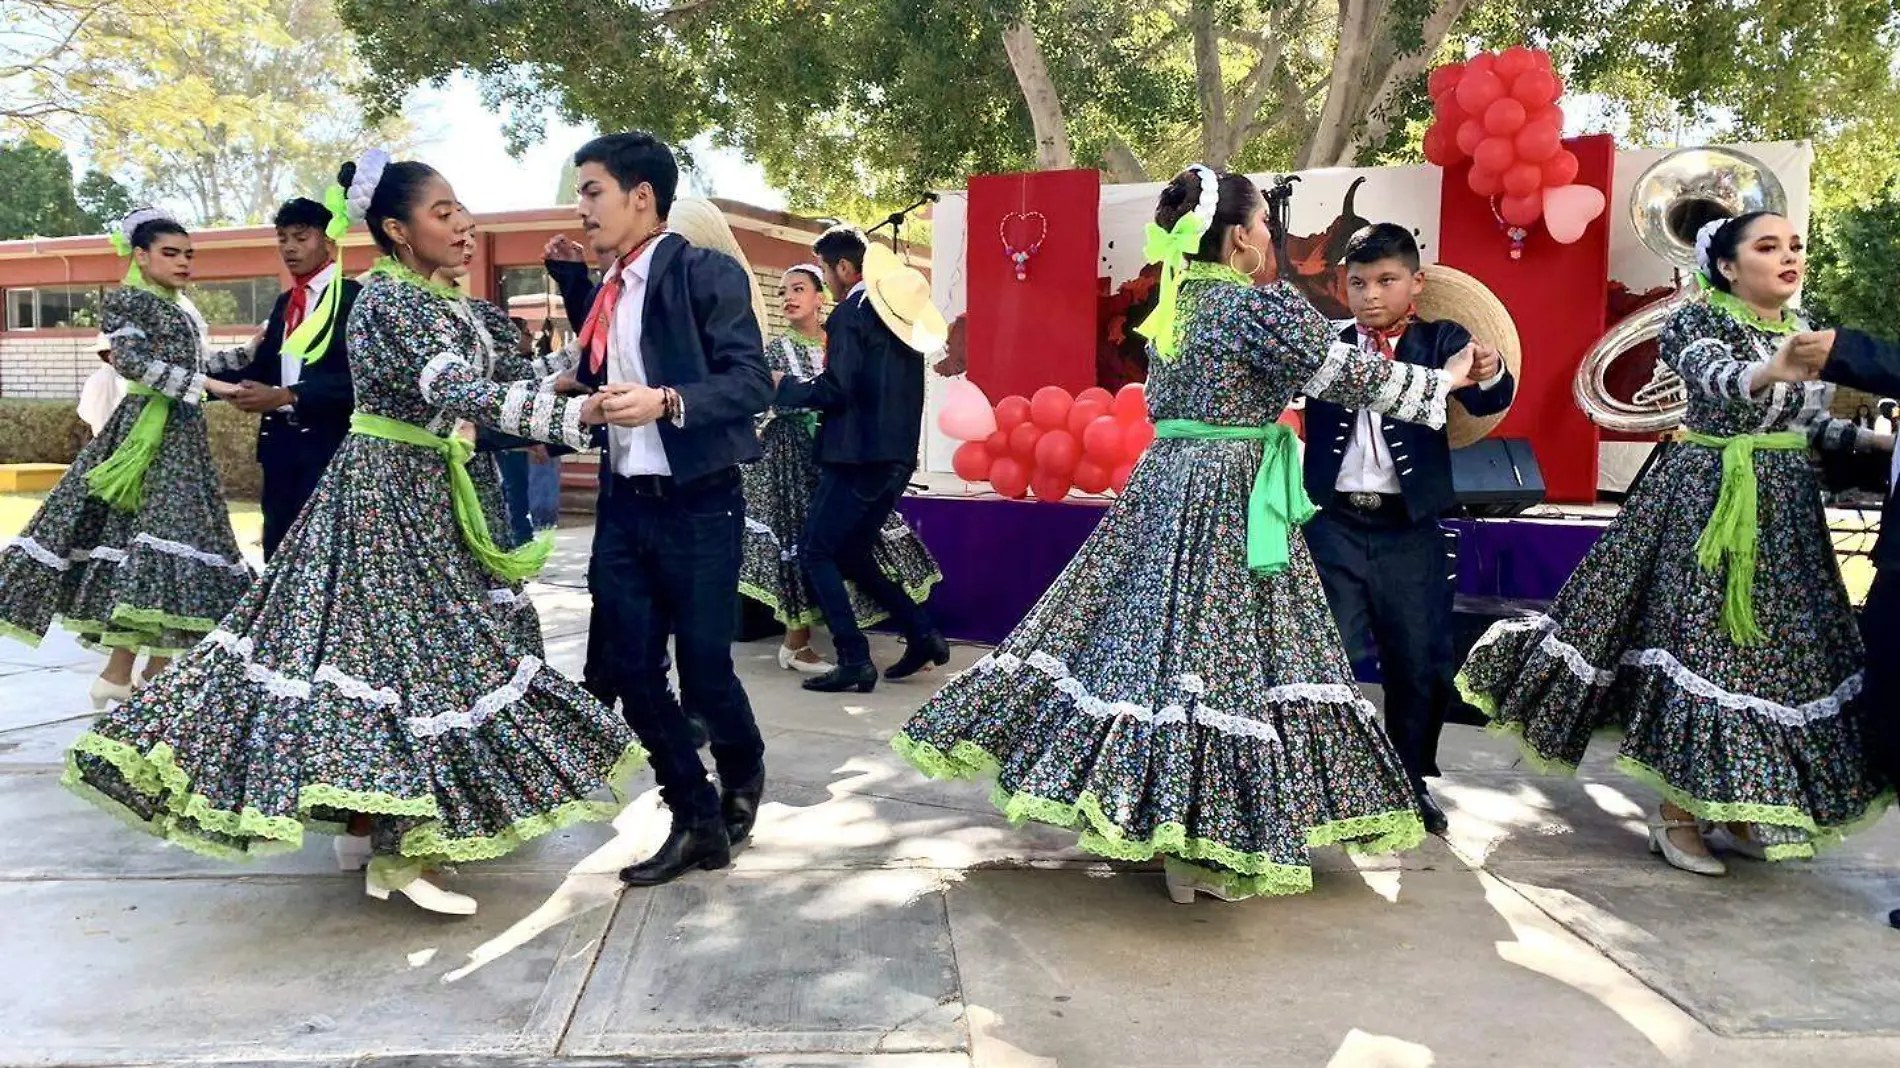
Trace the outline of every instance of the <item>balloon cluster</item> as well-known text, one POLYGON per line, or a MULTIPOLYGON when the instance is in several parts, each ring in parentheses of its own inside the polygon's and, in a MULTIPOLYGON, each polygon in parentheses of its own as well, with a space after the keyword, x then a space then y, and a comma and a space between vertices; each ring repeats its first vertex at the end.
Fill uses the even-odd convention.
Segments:
POLYGON ((1114 394, 1096 386, 1074 396, 1058 386, 1045 386, 1029 398, 1012 394, 991 406, 979 388, 965 380, 954 380, 939 414, 939 426, 947 436, 963 442, 953 455, 953 471, 966 482, 988 482, 1000 496, 1018 500, 1031 493, 1040 500, 1061 501, 1073 489, 1088 493, 1123 492, 1137 460, 1155 436, 1141 383, 1130 383, 1114 394))
POLYGON ((1516 45, 1497 53, 1481 53, 1464 62, 1440 66, 1429 75, 1428 88, 1434 102, 1434 121, 1423 137, 1424 156, 1435 165, 1449 167, 1469 159, 1473 162, 1467 179, 1471 192, 1493 200, 1502 223, 1523 232, 1543 219, 1554 240, 1567 244, 1579 240, 1588 224, 1603 212, 1603 192, 1575 182, 1580 169, 1577 157, 1563 146, 1564 113, 1557 103, 1564 89, 1547 52, 1516 45))

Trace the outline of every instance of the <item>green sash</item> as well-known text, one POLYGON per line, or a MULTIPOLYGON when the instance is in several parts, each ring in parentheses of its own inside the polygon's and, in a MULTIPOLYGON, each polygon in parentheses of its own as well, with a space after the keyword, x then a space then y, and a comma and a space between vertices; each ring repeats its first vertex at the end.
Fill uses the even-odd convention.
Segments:
POLYGON ((1725 629, 1736 646, 1755 646, 1764 639, 1755 621, 1752 596, 1758 549, 1758 485, 1754 467, 1754 452, 1762 449, 1795 451, 1808 448, 1807 436, 1794 431, 1736 435, 1725 439, 1685 429, 1684 441, 1721 451, 1722 475, 1716 507, 1697 542, 1697 561, 1706 572, 1715 573, 1727 559, 1722 621, 1725 629))
POLYGON ((90 495, 121 511, 136 513, 142 505, 144 477, 159 448, 172 406, 172 399, 140 383, 127 382, 127 393, 146 397, 147 401, 127 436, 109 457, 85 475, 90 495))
POLYGON ((1156 423, 1156 437, 1166 439, 1207 440, 1263 440, 1263 455, 1248 501, 1247 534, 1247 557, 1249 569, 1261 574, 1274 574, 1286 568, 1289 562, 1289 540, 1291 527, 1305 524, 1317 511, 1304 490, 1295 434, 1286 426, 1277 422, 1263 427, 1218 426, 1191 420, 1161 420, 1156 423))
POLYGON ((337 262, 335 275, 314 308, 309 309, 303 322, 282 341, 282 352, 308 364, 320 358, 329 347, 335 328, 342 326, 337 321, 344 281, 340 262, 337 262))
POLYGON ((492 539, 476 488, 466 468, 474 447, 458 435, 438 436, 410 423, 358 411, 351 418, 352 433, 430 449, 440 453, 447 462, 454 516, 462 540, 489 574, 512 583, 530 579, 542 569, 553 548, 553 535, 545 532, 512 551, 502 551, 492 539))

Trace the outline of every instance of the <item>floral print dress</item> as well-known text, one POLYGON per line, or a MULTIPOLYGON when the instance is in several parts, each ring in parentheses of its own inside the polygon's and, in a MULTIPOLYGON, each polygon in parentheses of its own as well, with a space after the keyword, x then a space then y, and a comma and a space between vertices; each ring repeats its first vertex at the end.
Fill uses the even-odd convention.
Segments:
MULTIPOLYGON (((773 408, 760 417, 761 460, 742 469, 747 513, 740 582, 741 593, 773 609, 776 619, 791 630, 822 623, 824 619, 799 558, 802 533, 820 471, 814 457, 816 414, 806 411, 773 408)), ((943 577, 935 560, 901 515, 894 511, 883 527, 882 537, 874 555, 882 570, 920 604, 943 577)), ((823 371, 823 342, 788 334, 775 338, 765 349, 772 371, 807 381, 823 371)), ((868 626, 882 620, 888 613, 847 583, 859 626, 868 626)))
MULTIPOLYGON (((1234 896, 1298 893, 1311 888, 1310 847, 1339 844, 1356 851, 1389 851, 1418 845, 1424 832, 1406 774, 1354 679, 1312 561, 1296 527, 1288 537, 1289 564, 1272 574, 1249 569, 1247 504, 1264 455, 1260 441, 1163 439, 1146 450, 1123 494, 1045 595, 1002 645, 931 698, 892 742, 897 750, 933 778, 996 776, 998 803, 1013 821, 1032 820, 1080 830, 1083 849, 1132 861, 1163 854, 1234 896)), ((1191 263, 1180 291, 1178 357, 1152 361, 1147 395, 1155 419, 1266 428, 1299 392, 1442 426, 1450 378, 1441 371, 1383 360, 1335 342, 1329 322, 1284 282, 1261 290, 1227 268, 1191 263)))
MULTIPOLYGON (((239 856, 296 850, 307 828, 333 833, 348 813, 373 815, 371 878, 394 889, 430 865, 501 857, 532 837, 579 820, 611 818, 618 806, 589 797, 637 767, 643 756, 623 723, 573 682, 550 668, 519 626, 519 590, 490 576, 462 539, 454 516, 446 461, 438 450, 354 432, 347 439, 265 574, 210 637, 81 738, 70 754, 66 783, 142 828, 212 856, 239 856)), ((363 290, 348 326, 358 415, 384 416, 446 436, 465 418, 516 435, 584 447, 579 402, 542 391, 534 381, 496 382, 496 357, 477 310, 418 281, 381 273, 363 290)))
MULTIPOLYGON (((1806 450, 1757 450, 1751 463, 1758 488, 1758 554, 1752 590, 1759 644, 1738 645, 1723 624, 1726 570, 1701 567, 1696 546, 1715 509, 1723 478, 1722 451, 1685 441, 1659 460, 1544 614, 1496 623, 1473 649, 1457 681, 1466 698, 1493 718, 1493 729, 1517 736, 1530 761, 1547 770, 1574 771, 1595 731, 1621 731, 1619 768, 1702 819, 1752 823, 1771 860, 1812 856, 1814 847, 1879 814, 1891 798, 1866 759, 1863 727, 1851 704, 1861 684, 1862 646, 1831 543, 1816 469, 1806 450)), ((1757 396, 1746 389, 1753 367, 1771 358, 1780 337, 1704 303, 1676 312, 1661 336, 1661 355, 1690 391, 1685 426, 1712 437, 1794 430, 1821 446, 1853 446, 1852 423, 1826 418, 1833 387, 1825 383, 1779 384, 1757 396)))
POLYGON ((143 495, 136 511, 123 511, 92 495, 86 477, 126 441, 139 417, 155 398, 128 392, 99 433, 80 453, 24 531, 0 552, 0 633, 36 646, 57 619, 90 648, 128 649, 157 656, 178 656, 214 628, 250 586, 254 573, 241 556, 212 458, 202 408, 206 374, 243 365, 249 357, 243 349, 214 353, 208 349, 204 322, 186 298, 125 286, 106 296, 101 325, 111 346, 111 365, 124 377, 171 399, 158 448, 145 471, 143 495))

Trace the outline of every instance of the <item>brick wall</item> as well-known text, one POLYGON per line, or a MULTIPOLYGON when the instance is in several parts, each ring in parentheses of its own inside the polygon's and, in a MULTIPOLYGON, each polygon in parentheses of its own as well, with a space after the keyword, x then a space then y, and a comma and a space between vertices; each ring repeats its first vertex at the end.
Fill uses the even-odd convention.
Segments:
MULTIPOLYGON (((77 402, 85 381, 100 365, 94 348, 96 335, 37 334, 30 331, 0 332, 0 396, 24 398, 69 399, 77 402)), ((254 329, 240 328, 239 332, 213 332, 212 343, 215 348, 242 346, 255 333, 254 329)))

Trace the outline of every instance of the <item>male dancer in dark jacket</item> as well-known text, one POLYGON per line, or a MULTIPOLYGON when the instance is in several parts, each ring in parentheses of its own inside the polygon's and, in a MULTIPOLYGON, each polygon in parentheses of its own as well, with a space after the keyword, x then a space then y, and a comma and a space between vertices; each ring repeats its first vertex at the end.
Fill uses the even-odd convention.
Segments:
MULTIPOLYGON (((1452 694, 1452 583, 1440 518, 1455 507, 1446 432, 1310 399, 1306 409, 1305 486, 1320 511, 1304 532, 1346 648, 1356 661, 1366 653, 1368 631, 1377 648, 1383 680, 1387 732, 1411 780, 1428 831, 1442 835, 1448 822, 1425 785, 1425 777, 1437 775, 1436 749, 1452 694)), ((1359 230, 1345 247, 1349 302, 1357 320, 1341 332, 1338 342, 1406 362, 1439 369, 1473 342, 1468 330, 1453 321, 1421 322, 1412 317, 1414 304, 1424 285, 1418 248, 1409 229, 1383 222, 1359 230)), ((1488 415, 1509 407, 1515 385, 1495 350, 1478 345, 1471 375, 1481 383, 1452 394, 1471 415, 1488 415)))

